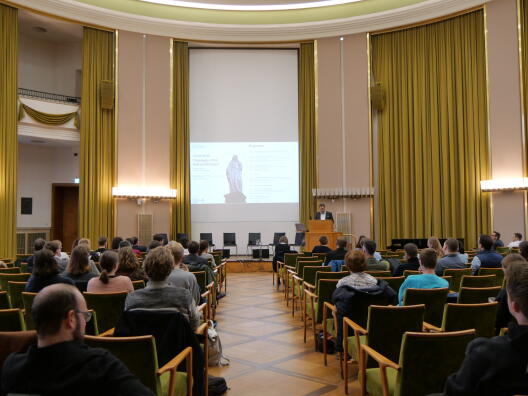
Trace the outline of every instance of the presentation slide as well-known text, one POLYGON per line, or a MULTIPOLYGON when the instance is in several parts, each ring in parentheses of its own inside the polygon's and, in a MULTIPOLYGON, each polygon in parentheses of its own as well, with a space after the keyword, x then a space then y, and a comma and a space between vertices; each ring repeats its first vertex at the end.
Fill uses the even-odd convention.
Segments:
POLYGON ((208 143, 191 143, 190 151, 191 193, 191 204, 214 204, 297 203, 299 196, 298 165, 298 142, 210 142, 208 143))

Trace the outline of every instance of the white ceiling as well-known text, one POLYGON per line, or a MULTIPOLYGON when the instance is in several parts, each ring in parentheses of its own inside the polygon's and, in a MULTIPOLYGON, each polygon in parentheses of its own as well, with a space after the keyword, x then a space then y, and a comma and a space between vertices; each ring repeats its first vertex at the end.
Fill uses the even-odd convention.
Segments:
POLYGON ((19 30, 20 34, 30 37, 42 40, 64 43, 78 42, 82 41, 83 29, 81 25, 64 21, 54 18, 52 18, 20 9, 18 14, 19 16, 19 30), (46 32, 39 31, 40 28, 44 28, 46 32))

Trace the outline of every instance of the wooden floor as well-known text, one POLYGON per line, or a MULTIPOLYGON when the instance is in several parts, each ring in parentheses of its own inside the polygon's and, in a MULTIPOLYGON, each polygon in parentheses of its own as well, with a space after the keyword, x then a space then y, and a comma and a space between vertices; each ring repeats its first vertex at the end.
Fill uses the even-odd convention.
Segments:
MULTIPOLYGON (((323 366, 323 354, 314 351, 313 336, 309 333, 306 344, 303 343, 303 330, 300 311, 292 319, 291 308, 286 308, 282 291, 278 292, 272 285, 272 274, 262 273, 232 273, 228 275, 227 296, 221 299, 217 313, 218 329, 223 346, 224 355, 231 360, 230 366, 209 368, 212 375, 225 377, 230 388, 228 396, 293 396, 344 395, 343 382, 340 378, 339 364, 334 355, 330 355, 328 366, 323 366)), ((349 395, 354 396, 360 395, 355 370, 349 386, 349 395)))

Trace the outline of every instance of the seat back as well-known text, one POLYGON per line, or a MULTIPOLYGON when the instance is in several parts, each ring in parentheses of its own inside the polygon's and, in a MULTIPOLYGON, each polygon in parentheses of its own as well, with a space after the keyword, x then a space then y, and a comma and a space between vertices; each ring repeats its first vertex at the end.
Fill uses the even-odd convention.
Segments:
POLYGON ((284 264, 288 266, 295 267, 296 265, 296 260, 298 255, 299 257, 299 253, 284 253, 284 264))
POLYGON ((338 279, 319 279, 317 285, 317 297, 318 295, 317 304, 317 311, 316 323, 322 323, 323 310, 324 302, 332 302, 332 295, 336 288, 337 282, 338 284, 338 279))
POLYGON ((12 353, 22 353, 26 352, 30 345, 37 343, 37 335, 36 331, 17 331, 15 332, 0 332, 0 367, 3 367, 4 363, 8 356, 12 353))
POLYGON ((25 322, 23 317, 22 310, 18 308, 12 309, 0 309, 0 332, 21 331, 25 331, 26 329, 25 322))
POLYGON ((0 273, 21 273, 21 268, 19 267, 10 267, 6 268, 0 268, 0 273))
POLYGON ((13 274, 7 273, 0 273, 0 288, 3 292, 8 290, 8 282, 10 281, 27 282, 31 274, 17 273, 13 274))
POLYGON ((327 266, 314 266, 310 265, 308 266, 304 266, 303 273, 303 278, 304 282, 307 282, 313 285, 315 285, 315 280, 317 271, 324 272, 330 272, 331 268, 327 266))
POLYGON ((496 298, 501 289, 500 285, 495 287, 483 288, 474 288, 464 287, 460 289, 457 301, 460 304, 477 304, 490 302, 489 301, 490 298, 496 298))
POLYGON ((427 395, 433 393, 443 393, 445 381, 448 376, 458 370, 464 358, 467 344, 475 338, 474 329, 456 332, 442 333, 429 333, 407 332, 403 337, 399 363, 402 369, 398 371, 394 396, 417 395, 427 395))
POLYGON ((496 279, 495 275, 472 276, 464 275, 461 282, 461 287, 471 287, 475 288, 482 287, 492 287, 496 285, 496 279))
POLYGON ((252 232, 248 233, 248 246, 255 246, 260 244, 261 240, 261 233, 250 233, 252 232))
POLYGON ((141 289, 145 287, 145 282, 142 280, 135 280, 137 281, 132 281, 133 286, 134 290, 136 290, 141 289))
POLYGON ((385 306, 371 305, 368 307, 367 342, 369 346, 386 357, 395 362, 399 360, 402 338, 405 332, 418 332, 422 331, 425 305, 404 306, 385 306))
POLYGON ((22 295, 22 291, 23 293, 28 282, 20 282, 8 281, 8 288, 7 292, 9 297, 11 308, 23 308, 22 295))
POLYGON ((404 270, 404 274, 403 272, 404 277, 407 277, 411 275, 418 275, 422 273, 420 271, 410 270, 404 270))
POLYGON ((223 233, 223 245, 226 246, 236 246, 236 233, 223 233))
POLYGON ((480 268, 477 275, 482 276, 491 275, 495 275, 495 285, 493 286, 500 286, 502 287, 504 279, 504 270, 501 268, 480 268))
POLYGON ((0 309, 7 309, 11 308, 7 291, 0 291, 0 309))
POLYGON ((85 292, 84 295, 88 308, 94 310, 97 314, 97 319, 99 331, 103 332, 115 327, 124 309, 127 292, 106 293, 91 293, 85 292))
POLYGON ((26 292, 22 292, 22 301, 24 309, 24 316, 27 330, 31 330, 35 329, 32 316, 31 312, 32 308, 32 304, 34 299, 37 294, 38 293, 26 292))
POLYGON ((470 267, 465 269, 445 269, 443 273, 444 276, 450 276, 452 277, 452 281, 450 286, 452 291, 458 292, 460 289, 460 285, 462 277, 462 276, 467 275, 471 275, 472 271, 470 267))
POLYGON ((491 303, 473 304, 456 304, 450 303, 445 305, 442 327, 443 331, 455 331, 471 329, 475 329, 476 333, 476 337, 493 337, 495 334, 495 323, 498 306, 496 301, 491 303))
POLYGON ((281 237, 286 235, 286 233, 284 232, 275 232, 273 238, 273 244, 274 246, 279 244, 279 240, 281 237))
POLYGON ((28 263, 26 262, 21 262, 20 265, 20 272, 23 273, 28 273, 28 263))
POLYGON ((364 272, 371 275, 375 277, 389 277, 391 276, 391 272, 387 270, 387 271, 380 270, 376 271, 367 271, 369 270, 365 271, 364 272))
POLYGON ((440 327, 442 323, 443 312, 447 297, 448 292, 448 288, 422 289, 416 289, 410 288, 405 291, 404 300, 404 305, 415 305, 424 304, 425 308, 424 321, 425 321, 435 326, 440 327))
POLYGON ((395 300, 396 302, 397 300, 400 287, 406 278, 404 276, 400 276, 398 277, 376 277, 379 279, 386 281, 389 285, 395 292, 396 293, 395 300))
POLYGON ((349 275, 349 272, 329 272, 320 271, 316 272, 315 280, 316 290, 316 292, 317 296, 319 293, 318 285, 320 280, 325 279, 333 279, 338 280, 344 277, 349 275))
POLYGON ((207 281, 207 275, 205 271, 195 271, 197 272, 192 272, 195 276, 198 284, 200 288, 200 292, 201 294, 205 293, 206 289, 207 281))
POLYGON ((299 259, 297 262, 296 268, 296 272, 299 276, 303 276, 305 266, 318 266, 322 268, 323 261, 319 260, 320 261, 316 261, 312 260, 306 261, 299 259))
POLYGON ((90 336, 86 335, 84 341, 88 346, 96 348, 102 348, 109 351, 122 362, 123 362, 130 372, 138 378, 143 384, 149 388, 156 394, 161 394, 161 384, 157 375, 158 367, 155 338, 151 335, 130 337, 106 337, 90 336))

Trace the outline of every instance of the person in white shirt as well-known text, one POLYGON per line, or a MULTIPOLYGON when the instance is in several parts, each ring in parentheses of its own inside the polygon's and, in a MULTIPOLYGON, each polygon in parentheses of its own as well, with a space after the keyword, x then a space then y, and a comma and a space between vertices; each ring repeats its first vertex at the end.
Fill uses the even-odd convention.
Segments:
POLYGON ((518 248, 523 238, 521 233, 514 233, 513 240, 508 245, 509 248, 518 248))

